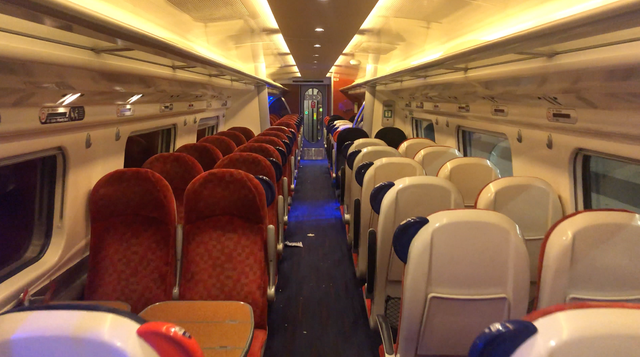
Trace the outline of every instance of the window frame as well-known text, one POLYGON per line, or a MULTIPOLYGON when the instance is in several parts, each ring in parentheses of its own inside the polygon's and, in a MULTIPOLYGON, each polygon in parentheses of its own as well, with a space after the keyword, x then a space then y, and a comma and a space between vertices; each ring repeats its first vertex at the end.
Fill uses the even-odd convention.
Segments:
POLYGON ((423 133, 424 131, 424 122, 429 122, 433 127, 434 128, 433 133, 434 142, 436 142, 435 120, 427 118, 411 117, 412 121, 412 137, 415 138, 422 138, 431 139, 426 137, 420 136, 416 136, 416 125, 417 121, 420 121, 422 125, 420 129, 423 133))
POLYGON ((218 132, 219 126, 219 121, 220 115, 210 117, 202 118, 198 121, 198 126, 196 132, 196 138, 197 136, 197 132, 203 129, 206 129, 205 137, 209 136, 214 135, 218 132))
POLYGON ((169 153, 174 152, 176 148, 175 148, 177 125, 173 124, 169 125, 139 130, 137 131, 132 131, 127 138, 127 139, 132 136, 136 136, 150 133, 155 132, 159 132, 169 130, 170 136, 169 138, 162 137, 159 143, 158 153, 169 153), (166 144, 167 138, 169 142, 168 151, 164 151, 162 147, 166 144))
MULTIPOLYGON (((55 227, 61 224, 63 219, 65 189, 66 187, 66 160, 64 152, 61 148, 53 148, 0 159, 0 167, 8 166, 47 157, 54 157, 56 163, 55 172, 51 174, 54 181, 51 188, 52 192, 52 196, 49 203, 42 201, 44 193, 38 191, 36 201, 36 214, 40 214, 46 204, 46 214, 50 217, 48 222, 34 223, 34 235, 37 230, 43 232, 42 238, 43 242, 38 253, 27 260, 23 261, 24 256, 19 260, 6 268, 9 269, 0 275, 0 284, 1 284, 17 276, 25 270, 39 262, 48 252, 55 235, 55 227)), ((43 183, 41 176, 39 179, 39 187, 43 183)))
POLYGON ((575 210, 579 211, 587 209, 600 209, 592 207, 591 190, 592 184, 590 178, 591 171, 590 168, 590 157, 596 157, 626 163, 632 165, 640 166, 640 160, 591 150, 579 148, 574 158, 574 168, 573 172, 574 176, 574 182, 575 210))
MULTIPOLYGON (((459 126, 455 129, 457 130, 457 142, 458 150, 462 153, 464 157, 475 157, 468 154, 465 136, 465 132, 477 133, 491 136, 504 139, 509 145, 510 150, 511 148, 511 142, 507 134, 505 133, 473 128, 463 126, 459 126)), ((510 159, 512 176, 516 176, 513 173, 513 152, 511 152, 511 157, 510 159)), ((504 176, 501 172, 501 177, 510 177, 508 176, 504 176)), ((469 143, 469 149, 471 146, 469 143)), ((489 160, 489 158, 486 159, 489 160)))

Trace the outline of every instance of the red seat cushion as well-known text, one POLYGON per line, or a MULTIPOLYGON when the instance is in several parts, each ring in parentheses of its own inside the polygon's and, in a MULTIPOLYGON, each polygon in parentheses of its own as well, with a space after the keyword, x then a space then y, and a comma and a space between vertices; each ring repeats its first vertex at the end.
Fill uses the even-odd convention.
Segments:
POLYGON ((249 357, 258 357, 262 356, 262 352, 264 351, 264 345, 266 341, 267 335, 267 331, 262 329, 254 329, 253 333, 253 337, 251 345, 247 355, 249 357))
POLYGON ((89 206, 91 221, 91 237, 88 274, 84 297, 88 300, 120 300, 132 306, 132 312, 138 313, 148 306, 158 302, 171 300, 173 287, 175 283, 175 241, 176 215, 174 198, 170 185, 158 174, 148 169, 120 169, 106 175, 96 183, 89 197, 89 206))
POLYGON ((186 144, 177 149, 175 153, 181 153, 186 154, 196 159, 204 171, 209 171, 222 159, 223 155, 215 146, 202 143, 192 143, 190 144, 186 144))
POLYGON ((222 136, 209 136, 201 139, 197 142, 200 143, 207 144, 213 146, 219 150, 223 157, 231 154, 235 151, 237 147, 235 143, 230 139, 226 137, 222 136))
POLYGON ((249 128, 245 127, 241 127, 237 126, 238 127, 232 127, 227 130, 230 131, 235 131, 243 135, 245 139, 247 142, 253 138, 255 137, 255 133, 249 128))
POLYGON ((244 136, 240 133, 236 131, 221 131, 214 135, 215 136, 220 136, 225 137, 233 141, 236 146, 240 146, 244 144, 246 144, 247 141, 244 136))

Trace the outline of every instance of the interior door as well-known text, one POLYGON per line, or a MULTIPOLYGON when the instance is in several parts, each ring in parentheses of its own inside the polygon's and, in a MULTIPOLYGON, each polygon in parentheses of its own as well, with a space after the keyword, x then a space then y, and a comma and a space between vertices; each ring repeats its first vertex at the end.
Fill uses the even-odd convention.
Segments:
POLYGON ((314 143, 321 139, 322 135, 322 119, 324 116, 324 110, 326 107, 326 86, 303 86, 301 92, 301 98, 304 120, 304 129, 303 133, 306 140, 312 143, 314 143))

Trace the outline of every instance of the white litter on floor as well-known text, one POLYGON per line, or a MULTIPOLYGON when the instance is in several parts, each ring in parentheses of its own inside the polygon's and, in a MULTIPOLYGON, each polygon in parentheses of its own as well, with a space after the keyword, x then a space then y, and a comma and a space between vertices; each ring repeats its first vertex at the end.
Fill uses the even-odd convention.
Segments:
POLYGON ((302 248, 303 246, 302 242, 290 242, 286 241, 283 243, 287 246, 292 247, 298 247, 302 248))

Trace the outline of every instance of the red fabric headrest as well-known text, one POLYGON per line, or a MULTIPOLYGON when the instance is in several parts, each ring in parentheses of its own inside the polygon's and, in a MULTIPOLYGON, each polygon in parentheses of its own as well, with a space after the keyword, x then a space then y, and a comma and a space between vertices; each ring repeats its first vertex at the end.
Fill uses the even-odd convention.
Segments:
POLYGON ((285 120, 281 120, 277 122, 276 123, 277 126, 282 126, 293 130, 297 133, 298 132, 297 129, 296 125, 291 122, 292 121, 285 120))
POLYGON ((178 153, 163 153, 154 156, 145 162, 143 168, 151 170, 161 175, 169 184, 174 192, 177 190, 185 190, 190 183, 194 179, 204 171, 196 159, 186 154, 178 153))
POLYGON ((181 153, 186 154, 196 159, 204 171, 211 170, 223 157, 220 151, 214 146, 202 143, 193 143, 191 144, 186 144, 177 149, 175 153, 181 153))
POLYGON ((255 137, 255 136, 254 132, 250 129, 246 127, 232 127, 227 130, 229 131, 234 131, 239 133, 242 134, 247 142, 253 138, 255 137))
POLYGON ((271 146, 275 148, 280 148, 286 151, 286 147, 282 141, 274 137, 264 136, 258 136, 251 140, 250 139, 250 143, 257 143, 266 144, 271 146))
POLYGON ((289 142, 289 140, 286 135, 283 134, 275 131, 266 131, 259 134, 258 133, 258 137, 262 137, 266 136, 269 137, 273 137, 279 139, 279 140, 289 142))
POLYGON ((251 153, 241 153, 235 152, 235 153, 224 158, 215 166, 215 169, 236 169, 250 174, 254 176, 258 175, 267 177, 275 186, 276 182, 275 171, 267 159, 257 154, 251 153))
POLYGON ((219 150, 223 157, 228 155, 234 152, 237 147, 234 142, 230 139, 223 136, 209 136, 201 139, 197 142, 199 143, 211 145, 219 150))
POLYGON ((187 188, 184 198, 185 206, 184 221, 186 225, 217 216, 233 216, 244 219, 252 223, 267 226, 267 205, 264 190, 258 180, 251 175, 240 170, 224 169, 215 169, 198 176, 187 188))
POLYGON ((92 223, 104 221, 114 218, 125 216, 146 216, 156 218, 164 222, 176 223, 176 210, 175 202, 171 187, 164 178, 157 173, 146 169, 132 168, 116 170, 104 176, 95 184, 89 198, 89 206, 92 223))
POLYGON ((236 147, 245 144, 247 141, 244 136, 240 133, 235 131, 223 131, 213 135, 216 136, 220 136, 225 137, 233 141, 236 146, 236 147))
POLYGON ((235 153, 243 152, 247 152, 256 154, 260 155, 265 158, 275 159, 278 163, 282 164, 280 156, 276 149, 271 146, 267 144, 258 143, 250 142, 244 145, 243 145, 237 149, 235 153))

